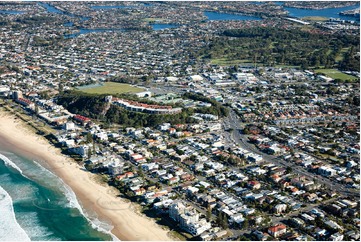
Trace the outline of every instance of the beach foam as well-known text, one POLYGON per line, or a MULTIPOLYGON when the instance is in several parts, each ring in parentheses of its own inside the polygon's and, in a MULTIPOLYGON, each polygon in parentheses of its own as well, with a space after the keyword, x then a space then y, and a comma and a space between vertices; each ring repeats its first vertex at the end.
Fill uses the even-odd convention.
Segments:
POLYGON ((68 185, 63 182, 64 186, 66 190, 65 194, 69 202, 69 205, 74 208, 78 209, 82 215, 86 218, 93 228, 98 230, 98 231, 110 234, 114 241, 119 241, 119 239, 110 232, 113 228, 113 226, 105 222, 100 221, 98 218, 94 218, 94 216, 91 216, 85 212, 84 211, 82 207, 79 203, 77 199, 75 194, 68 185))
POLYGON ((112 237, 114 241, 119 241, 119 239, 110 232, 113 228, 114 227, 110 224, 105 222, 100 221, 97 217, 91 215, 84 211, 77 198, 75 193, 73 191, 62 179, 57 176, 52 172, 44 167, 36 161, 32 161, 45 173, 53 177, 57 178, 57 180, 61 182, 60 186, 69 203, 66 206, 77 209, 87 220, 93 228, 101 232, 107 233, 108 234, 112 237))
POLYGON ((15 169, 22 175, 26 177, 27 176, 23 175, 23 171, 12 161, 4 155, 2 154, 0 154, 0 159, 4 161, 5 163, 5 165, 10 166, 15 169))
POLYGON ((60 240, 59 238, 53 237, 54 233, 50 231, 47 227, 39 225, 41 224, 41 223, 36 212, 19 212, 18 214, 22 219, 22 228, 26 231, 27 231, 29 237, 34 241, 55 240, 60 240))
MULTIPOLYGON (((0 186, 0 207, 1 211, 0 222, 0 241, 30 241, 29 237, 26 233, 21 227, 18 223, 16 219, 13 207, 13 203, 12 199, 8 193, 0 186)), ((2 156, 1 159, 3 159, 2 156)))

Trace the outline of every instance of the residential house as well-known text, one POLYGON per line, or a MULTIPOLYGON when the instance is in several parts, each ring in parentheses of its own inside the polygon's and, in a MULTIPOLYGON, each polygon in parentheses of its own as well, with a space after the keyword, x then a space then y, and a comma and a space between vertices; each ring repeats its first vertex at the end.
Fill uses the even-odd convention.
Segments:
POLYGON ((279 224, 272 226, 268 228, 268 233, 275 238, 277 238, 281 236, 281 235, 286 233, 287 231, 286 225, 282 224, 279 224))
POLYGON ((329 237, 329 240, 336 241, 343 241, 344 235, 338 232, 333 234, 329 237))
POLYGON ((261 186, 260 182, 253 180, 251 182, 250 180, 247 184, 250 189, 255 190, 260 189, 261 187, 261 186))
POLYGON ((277 215, 278 214, 285 212, 287 208, 287 205, 285 204, 278 204, 274 207, 274 211, 277 215))

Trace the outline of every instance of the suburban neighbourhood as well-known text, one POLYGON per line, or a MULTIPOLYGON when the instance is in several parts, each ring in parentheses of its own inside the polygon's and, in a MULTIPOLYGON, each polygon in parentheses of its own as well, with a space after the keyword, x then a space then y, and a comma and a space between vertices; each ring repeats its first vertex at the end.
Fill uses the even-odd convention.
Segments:
MULTIPOLYGON (((125 198, 141 205, 141 212, 178 232, 181 240, 254 240, 321 241, 360 240, 360 70, 341 71, 335 68, 316 68, 303 66, 259 64, 256 58, 247 64, 237 63, 226 65, 221 63, 201 61, 196 54, 222 29, 269 27, 298 30, 300 26, 315 26, 311 31, 327 35, 345 34, 359 36, 360 22, 331 19, 317 23, 307 20, 286 19, 283 6, 265 2, 261 12, 257 5, 246 1, 238 11, 236 2, 170 2, 166 12, 161 3, 122 2, 123 8, 111 8, 112 2, 84 2, 77 4, 66 2, 37 3, 25 2, 20 4, 6 3, 0 5, 2 11, 18 11, 27 13, 0 14, 1 41, 0 52, 0 105, 34 127, 65 154, 71 157, 89 172, 98 174, 104 182, 119 189, 125 198), (225 21, 207 21, 198 11, 213 11, 220 8, 225 13, 237 13, 264 18, 263 20, 225 21), (155 22, 177 26, 159 30, 152 27, 155 22), (41 22, 48 17, 52 22, 41 22)), ((357 49, 344 49, 342 53, 352 53, 360 59, 359 44, 357 49)), ((288 2, 289 7, 297 7, 297 2, 288 2)))

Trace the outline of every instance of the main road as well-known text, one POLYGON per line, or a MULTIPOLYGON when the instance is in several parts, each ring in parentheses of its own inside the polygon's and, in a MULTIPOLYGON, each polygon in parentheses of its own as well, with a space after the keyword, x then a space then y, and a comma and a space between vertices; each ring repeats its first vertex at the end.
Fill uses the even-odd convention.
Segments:
POLYGON ((254 145, 250 144, 247 140, 247 135, 241 135, 239 131, 242 127, 238 117, 236 113, 232 109, 227 118, 224 119, 224 126, 232 129, 230 135, 230 139, 241 147, 249 151, 257 154, 262 155, 264 161, 273 163, 276 165, 286 167, 292 167, 294 172, 300 175, 305 176, 312 180, 316 179, 318 183, 322 184, 331 189, 337 191, 340 195, 356 198, 358 199, 360 194, 359 191, 351 190, 345 187, 345 185, 337 183, 325 177, 322 177, 316 174, 312 173, 308 171, 304 168, 300 166, 296 166, 294 163, 288 162, 275 156, 264 153, 258 150, 254 145))

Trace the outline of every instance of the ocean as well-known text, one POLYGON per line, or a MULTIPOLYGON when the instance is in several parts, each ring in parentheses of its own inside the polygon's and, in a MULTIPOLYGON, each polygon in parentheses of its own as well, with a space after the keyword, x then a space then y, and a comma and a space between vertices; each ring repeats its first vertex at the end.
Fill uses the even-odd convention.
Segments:
POLYGON ((34 240, 38 241, 59 240, 85 241, 102 240, 118 240, 109 231, 113 228, 110 225, 97 219, 95 215, 85 211, 78 202, 74 192, 59 178, 51 172, 43 167, 40 162, 34 161, 0 148, 0 241, 27 241, 34 240))

